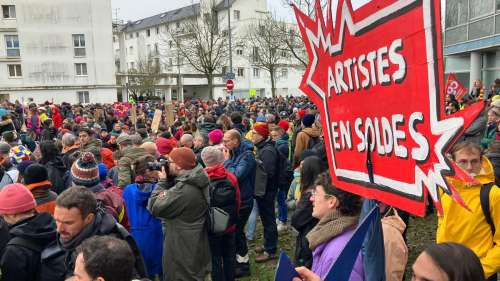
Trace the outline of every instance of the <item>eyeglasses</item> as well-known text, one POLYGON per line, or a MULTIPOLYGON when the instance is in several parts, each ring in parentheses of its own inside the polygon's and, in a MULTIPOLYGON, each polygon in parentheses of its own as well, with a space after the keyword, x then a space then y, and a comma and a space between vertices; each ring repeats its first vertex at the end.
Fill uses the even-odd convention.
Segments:
MULTIPOLYGON (((316 196, 320 196, 320 195, 316 190, 312 190, 311 193, 311 195, 315 200, 316 196)), ((324 194, 323 197, 325 198, 329 198, 334 197, 334 195, 326 194, 324 194)))

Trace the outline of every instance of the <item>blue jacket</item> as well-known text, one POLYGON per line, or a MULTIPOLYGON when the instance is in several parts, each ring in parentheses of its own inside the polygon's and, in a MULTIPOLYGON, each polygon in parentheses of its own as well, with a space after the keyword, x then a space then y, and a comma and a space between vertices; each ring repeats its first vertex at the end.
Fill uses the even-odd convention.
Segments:
POLYGON ((228 171, 234 174, 237 178, 240 189, 241 199, 242 202, 252 200, 254 195, 255 175, 256 164, 255 157, 253 153, 253 145, 250 141, 242 140, 240 146, 232 151, 232 157, 224 162, 224 166, 228 171))
POLYGON ((129 222, 131 229, 131 234, 137 243, 144 259, 149 277, 156 275, 162 276, 162 259, 163 247, 161 246, 163 242, 163 235, 161 221, 151 215, 151 214, 147 209, 147 203, 152 192, 155 188, 156 184, 147 183, 141 184, 134 183, 126 186, 123 193, 123 198, 125 202, 129 222))

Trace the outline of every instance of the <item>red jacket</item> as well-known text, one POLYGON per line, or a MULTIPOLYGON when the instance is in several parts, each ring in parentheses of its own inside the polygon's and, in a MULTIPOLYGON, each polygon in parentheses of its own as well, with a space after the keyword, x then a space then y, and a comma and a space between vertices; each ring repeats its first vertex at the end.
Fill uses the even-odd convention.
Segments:
MULTIPOLYGON (((214 166, 205 168, 205 170, 208 175, 210 180, 217 180, 227 178, 235 188, 236 190, 236 199, 237 213, 239 214, 241 203, 240 189, 238 183, 238 181, 235 175, 225 169, 222 163, 221 164, 214 166)), ((231 233, 235 231, 236 229, 236 225, 232 225, 227 228, 226 233, 231 233)))

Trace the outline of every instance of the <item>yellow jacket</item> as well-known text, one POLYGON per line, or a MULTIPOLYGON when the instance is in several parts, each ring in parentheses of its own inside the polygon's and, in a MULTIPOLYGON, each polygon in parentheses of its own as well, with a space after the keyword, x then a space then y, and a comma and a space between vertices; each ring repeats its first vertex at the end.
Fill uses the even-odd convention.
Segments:
MULTIPOLYGON (((495 273, 500 271, 500 188, 495 186, 491 190, 489 198, 490 200, 490 213, 496 229, 495 237, 492 233, 491 229, 484 216, 480 202, 480 191, 481 185, 466 185, 464 182, 449 178, 448 179, 456 188, 470 211, 461 206, 445 193, 441 192, 441 203, 444 211, 444 215, 438 219, 438 225, 436 243, 453 242, 463 244, 471 248, 480 259, 486 277, 489 277, 495 273)), ((475 177, 481 184, 485 184, 493 182, 495 178, 492 165, 489 160, 483 157, 481 172, 475 177)))

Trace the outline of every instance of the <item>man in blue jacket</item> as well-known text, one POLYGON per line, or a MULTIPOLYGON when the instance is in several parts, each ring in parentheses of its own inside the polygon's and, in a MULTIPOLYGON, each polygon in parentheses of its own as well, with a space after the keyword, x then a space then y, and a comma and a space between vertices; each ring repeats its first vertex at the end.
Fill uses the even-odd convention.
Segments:
POLYGON ((223 137, 225 162, 224 165, 226 169, 237 177, 241 195, 241 204, 239 218, 236 225, 236 258, 235 277, 250 276, 250 271, 248 249, 244 229, 247 222, 253 206, 253 201, 256 163, 253 151, 253 144, 246 140, 244 140, 238 130, 233 129, 226 132, 223 137))

